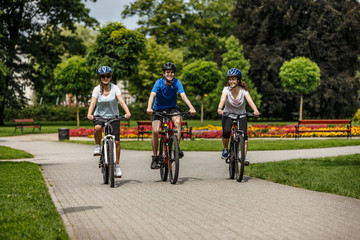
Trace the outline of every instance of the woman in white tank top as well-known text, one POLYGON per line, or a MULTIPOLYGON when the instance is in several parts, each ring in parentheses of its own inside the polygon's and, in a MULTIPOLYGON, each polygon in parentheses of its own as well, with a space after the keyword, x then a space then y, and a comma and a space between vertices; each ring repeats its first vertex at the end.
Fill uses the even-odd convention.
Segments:
MULTIPOLYGON (((227 73, 228 85, 224 87, 218 108, 218 114, 223 115, 223 113, 229 113, 242 114, 246 113, 246 105, 245 98, 254 112, 254 115, 259 116, 259 112, 249 93, 248 87, 245 83, 241 81, 242 75, 241 71, 235 68, 231 68, 227 73), (225 103, 225 108, 223 108, 225 103)), ((228 157, 228 145, 231 133, 232 121, 231 117, 223 116, 222 119, 222 123, 223 133, 222 138, 223 146, 223 150, 221 158, 226 160, 228 157)), ((247 130, 247 118, 242 118, 244 119, 240 119, 240 128, 244 131, 245 139, 245 155, 246 157, 248 143, 247 130)), ((245 164, 249 164, 248 158, 245 158, 245 164)))

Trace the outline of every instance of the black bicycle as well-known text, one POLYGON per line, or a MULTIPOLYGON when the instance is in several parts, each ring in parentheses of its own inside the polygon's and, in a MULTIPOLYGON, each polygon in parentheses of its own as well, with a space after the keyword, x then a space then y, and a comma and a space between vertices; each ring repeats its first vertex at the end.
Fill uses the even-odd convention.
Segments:
POLYGON ((234 176, 238 182, 242 182, 245 164, 245 147, 244 132, 240 128, 240 119, 250 117, 258 117, 251 113, 248 112, 243 114, 225 113, 222 115, 232 118, 233 120, 232 128, 233 134, 231 138, 230 145, 229 156, 226 162, 229 163, 229 173, 230 179, 234 179, 234 176))
POLYGON ((113 129, 111 123, 115 121, 119 121, 125 118, 124 116, 116 116, 113 118, 105 118, 98 116, 94 116, 94 121, 100 121, 105 123, 104 132, 99 163, 99 167, 103 175, 103 180, 104 184, 108 184, 110 179, 110 187, 114 187, 115 183, 115 174, 116 156, 116 152, 115 135, 112 135, 111 133, 113 129))
POLYGON ((188 112, 183 112, 173 113, 169 114, 165 112, 154 112, 153 114, 159 116, 163 118, 162 123, 162 130, 158 132, 161 134, 159 145, 159 156, 158 161, 159 159, 160 176, 162 181, 166 181, 169 175, 170 184, 174 184, 177 182, 179 173, 179 146, 177 134, 177 130, 173 129, 174 128, 174 124, 171 117, 178 116, 188 117, 191 114, 188 112))

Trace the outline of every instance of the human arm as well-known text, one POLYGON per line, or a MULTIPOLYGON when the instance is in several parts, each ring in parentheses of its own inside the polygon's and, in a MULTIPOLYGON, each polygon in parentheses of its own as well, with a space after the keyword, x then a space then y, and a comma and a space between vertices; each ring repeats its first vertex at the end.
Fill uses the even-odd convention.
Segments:
POLYGON ((117 97, 117 99, 119 103, 125 112, 125 118, 128 119, 131 117, 131 114, 126 103, 125 102, 121 94, 120 93, 117 97))
POLYGON ((255 104, 250 95, 251 94, 246 94, 245 97, 251 108, 253 109, 254 113, 255 116, 259 116, 260 114, 260 113, 257 108, 255 104))
POLYGON ((147 113, 150 115, 153 113, 152 106, 153 105, 156 94, 156 92, 151 92, 149 97, 148 102, 147 113))
POLYGON ((189 109, 190 115, 194 116, 196 114, 196 110, 195 109, 192 105, 190 101, 187 97, 185 93, 186 92, 182 92, 181 94, 180 92, 180 95, 183 101, 186 103, 190 110, 189 109))
POLYGON ((219 115, 222 115, 224 113, 223 110, 224 105, 226 100, 226 94, 224 93, 222 93, 218 107, 218 110, 217 111, 219 115))
POLYGON ((91 102, 89 107, 88 110, 87 118, 90 120, 93 120, 94 118, 94 116, 92 115, 96 105, 97 99, 96 97, 92 96, 91 98, 91 102))

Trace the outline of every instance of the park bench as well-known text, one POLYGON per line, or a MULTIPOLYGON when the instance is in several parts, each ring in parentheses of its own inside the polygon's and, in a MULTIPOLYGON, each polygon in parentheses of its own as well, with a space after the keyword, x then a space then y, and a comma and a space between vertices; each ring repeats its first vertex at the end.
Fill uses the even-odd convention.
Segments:
POLYGON ((19 129, 21 130, 21 134, 23 132, 23 128, 33 128, 33 133, 35 129, 38 128, 41 133, 41 123, 39 122, 35 122, 34 119, 14 119, 15 129, 14 134, 18 128, 19 129))
POLYGON ((351 124, 352 120, 344 119, 326 119, 320 120, 322 119, 318 119, 314 120, 299 120, 297 125, 295 125, 295 139, 300 137, 300 133, 313 132, 346 132, 348 138, 350 137, 351 139, 351 124), (315 124, 336 124, 347 125, 346 128, 340 129, 312 129, 314 128, 308 129, 300 129, 300 126, 305 125, 313 125, 315 124))
MULTIPOLYGON (((141 135, 142 141, 143 139, 144 134, 149 133, 147 134, 152 133, 152 131, 144 128, 147 126, 152 126, 152 121, 139 121, 137 122, 138 126, 138 141, 141 135)), ((192 127, 189 127, 187 122, 186 121, 182 121, 181 124, 181 129, 182 127, 181 134, 181 138, 183 139, 187 138, 191 139, 192 135, 192 127)))

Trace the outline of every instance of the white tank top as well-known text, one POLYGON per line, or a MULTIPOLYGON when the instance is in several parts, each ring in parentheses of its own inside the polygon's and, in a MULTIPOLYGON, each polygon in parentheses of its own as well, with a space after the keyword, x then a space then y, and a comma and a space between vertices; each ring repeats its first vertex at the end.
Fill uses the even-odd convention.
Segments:
POLYGON ((110 88, 111 88, 110 93, 108 96, 103 96, 100 92, 100 87, 99 85, 95 87, 93 91, 92 96, 97 98, 96 108, 94 114, 96 116, 106 117, 110 118, 120 114, 119 113, 117 96, 121 93, 119 87, 111 83, 110 88))
POLYGON ((245 97, 249 92, 244 89, 245 88, 240 87, 238 97, 235 99, 231 93, 230 86, 225 86, 222 92, 222 93, 226 94, 226 98, 224 112, 228 113, 243 114, 247 111, 246 110, 245 108, 246 106, 245 97))

